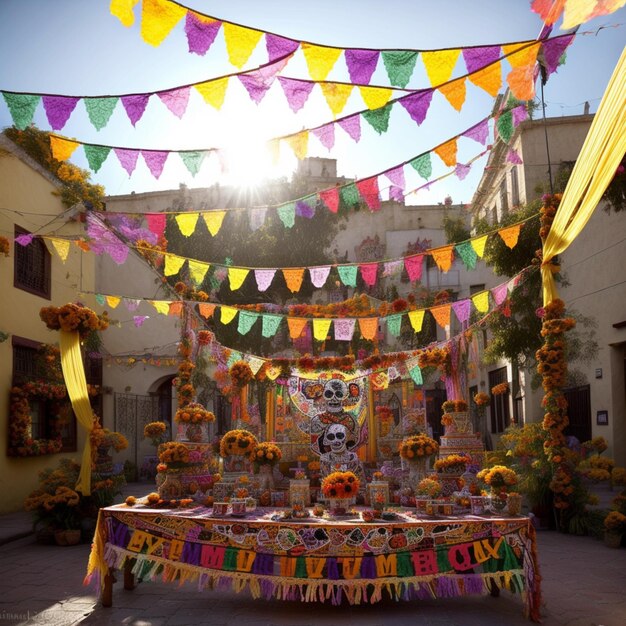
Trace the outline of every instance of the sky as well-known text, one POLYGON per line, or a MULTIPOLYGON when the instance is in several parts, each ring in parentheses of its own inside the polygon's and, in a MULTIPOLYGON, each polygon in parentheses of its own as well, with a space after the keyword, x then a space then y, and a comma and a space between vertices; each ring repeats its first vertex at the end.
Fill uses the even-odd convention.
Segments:
MULTIPOLYGON (((190 54, 181 21, 160 47, 153 48, 140 37, 140 6, 135 7, 136 24, 128 29, 109 13, 109 0, 0 0, 0 89, 82 96, 151 92, 205 80, 237 71, 228 63, 222 33, 205 56, 190 54)), ((208 161, 194 178, 177 159, 169 159, 159 180, 154 179, 141 159, 134 174, 129 178, 112 153, 92 180, 103 185, 109 195, 177 188, 181 182, 190 187, 206 187, 215 183, 252 185, 269 169, 269 160, 258 150, 264 140, 328 122, 333 118, 317 88, 302 111, 293 115, 277 82, 260 105, 253 104, 239 83, 232 82, 224 105, 219 112, 204 103, 193 89, 186 115, 180 121, 153 97, 137 127, 133 127, 119 103, 108 125, 98 132, 91 124, 80 102, 60 134, 83 141, 110 145, 162 149, 187 149, 217 147, 229 150, 232 157, 228 172, 222 172, 216 159, 208 161)), ((189 0, 181 3, 200 12, 295 39, 343 47, 435 49, 492 44, 534 39, 542 28, 541 19, 530 10, 530 0, 437 0, 318 0, 306 3, 281 0, 189 0)), ((455 111, 440 93, 435 93, 426 121, 418 127, 398 105, 392 110, 388 133, 378 135, 363 122, 363 138, 356 144, 337 130, 335 147, 330 152, 311 138, 309 155, 336 158, 339 176, 365 178, 403 162, 462 132, 491 113, 494 98, 470 84, 462 112, 455 111)), ((584 24, 581 29, 592 34, 579 34, 567 53, 567 59, 544 87, 547 117, 581 114, 586 100, 595 112, 626 40, 626 8, 616 13, 584 24)), ((485 156, 476 162, 463 182, 452 176, 406 199, 409 204, 440 203, 448 194, 455 203, 470 202, 486 161, 485 156)), ((301 52, 296 53, 283 72, 286 77, 308 78, 301 52)), ((459 141, 459 162, 467 161, 482 151, 478 143, 465 139, 459 141)), ((281 154, 280 169, 269 173, 288 175, 297 163, 287 148, 281 154)), ((430 87, 419 60, 409 88, 430 87)), ((244 68, 252 68, 268 60, 262 41, 244 68)), ((365 109, 359 96, 353 93, 342 115, 365 109)), ((328 80, 348 80, 345 64, 340 59, 328 80)), ((6 103, 0 99, 0 128, 12 124, 6 103)), ((381 62, 370 83, 381 85, 389 84, 381 62)), ((34 121, 42 129, 51 130, 40 103, 34 121)), ((432 178, 450 172, 435 156, 432 178)), ((81 147, 70 160, 78 166, 88 167, 81 147)), ((407 190, 424 183, 416 174, 407 174, 407 190)), ((458 62, 453 77, 465 73, 463 62, 458 62)))

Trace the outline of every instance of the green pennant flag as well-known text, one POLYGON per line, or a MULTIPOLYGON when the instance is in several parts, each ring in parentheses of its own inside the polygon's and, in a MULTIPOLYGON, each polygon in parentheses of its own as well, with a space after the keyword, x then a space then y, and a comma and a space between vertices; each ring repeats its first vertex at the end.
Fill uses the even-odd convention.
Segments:
POLYGON ((246 335, 250 330, 256 321, 260 314, 254 312, 246 311, 239 311, 238 326, 238 333, 242 335, 246 335))
POLYGON ((40 101, 41 97, 37 95, 8 93, 3 91, 2 93, 12 117, 14 126, 20 130, 27 128, 32 122, 35 110, 40 101))
POLYGON ((415 366, 409 370, 409 373, 412 379, 416 385, 422 385, 423 383, 423 379, 421 369, 417 364, 416 366, 415 366))
POLYGON ((267 338, 271 337, 275 335, 280 325, 282 318, 283 317, 278 315, 262 314, 262 336, 267 338))
POLYGON ((101 306, 104 306, 105 304, 105 296, 101 294, 96 294, 95 297, 96 302, 101 306))
POLYGON ((108 156, 110 152, 111 148, 107 146, 103 146, 84 144, 83 147, 90 169, 94 172, 98 172, 101 166, 108 156))
POLYGON ((341 280, 345 286, 356 287, 356 283, 358 268, 358 266, 354 265, 344 265, 340 266, 336 266, 341 280))
POLYGON ((477 260, 477 254, 472 246, 470 240, 462 243, 455 246, 455 250, 462 260, 467 269, 471 270, 475 269, 477 260))
POLYGON ((395 337, 399 337, 400 333, 403 313, 391 315, 386 318, 387 326, 387 330, 395 337))
POLYGON ((186 167, 190 173, 194 176, 198 173, 205 157, 205 151, 183 151, 179 153, 181 159, 186 167))
POLYGON ((421 177, 427 180, 432 174, 432 166, 431 157, 430 153, 426 153, 421 155, 410 161, 410 165, 416 170, 421 177))
POLYGON ((243 359, 243 356, 241 352, 234 350, 232 350, 230 355, 227 361, 227 366, 230 368, 234 363, 243 359))
POLYGON ((388 128, 390 114, 392 107, 392 103, 389 103, 383 107, 376 109, 365 111, 361 113, 362 117, 372 126, 377 133, 382 134, 383 132, 387 132, 388 128))
POLYGON ((340 206, 343 208, 353 208, 360 205, 361 198, 355 183, 352 183, 340 188, 340 206))
POLYGON ((85 98, 83 99, 88 116, 92 124, 98 131, 106 126, 116 106, 119 99, 118 97, 106 97, 102 98, 85 98))
POLYGON ((499 134, 502 138, 505 143, 508 143, 513 133, 514 128, 513 124, 512 111, 509 110, 504 113, 500 115, 496 123, 496 126, 499 134))
POLYGON ((418 56, 418 52, 395 50, 389 51, 382 51, 382 58, 391 84, 398 87, 405 88, 411 77, 415 67, 418 56))
POLYGON ((288 204, 277 207, 277 213, 285 228, 293 228, 295 221, 295 203, 288 203, 288 204))

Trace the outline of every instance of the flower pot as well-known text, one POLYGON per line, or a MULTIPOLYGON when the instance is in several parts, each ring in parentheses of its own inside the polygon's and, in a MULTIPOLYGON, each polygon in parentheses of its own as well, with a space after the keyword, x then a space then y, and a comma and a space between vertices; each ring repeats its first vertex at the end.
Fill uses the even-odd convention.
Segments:
POLYGON ((604 542, 607 547, 614 548, 619 548, 621 544, 622 534, 617 532, 605 531, 604 536, 604 542))
POLYGON ((349 505, 353 499, 339 498, 329 498, 329 511, 330 515, 335 516, 343 516, 347 514, 349 505))
POLYGON ((273 473, 273 467, 269 464, 261 464, 259 467, 259 491, 271 490, 275 489, 275 483, 273 473))
POLYGON ((509 494, 507 497, 507 511, 509 515, 513 516, 517 516, 521 515, 522 501, 522 496, 518 494, 509 494))
POLYGON ((206 422, 195 423, 183 422, 178 422, 177 429, 176 440, 182 442, 204 443, 208 442, 208 423, 206 422))
POLYGON ((506 493, 504 498, 499 496, 501 495, 497 491, 492 491, 490 495, 490 507, 493 512, 498 513, 502 513, 505 509, 507 505, 506 493))
POLYGON ((80 543, 81 537, 81 529, 66 529, 64 530, 59 530, 55 531, 54 535, 56 544, 60 546, 65 546, 76 545, 80 543))

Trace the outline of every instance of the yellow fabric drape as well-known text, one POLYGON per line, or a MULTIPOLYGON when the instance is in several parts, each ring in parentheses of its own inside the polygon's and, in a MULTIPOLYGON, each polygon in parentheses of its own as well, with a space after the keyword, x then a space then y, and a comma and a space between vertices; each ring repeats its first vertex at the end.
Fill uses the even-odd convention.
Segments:
POLYGON ((53 158, 59 161, 64 161, 70 158, 73 153, 80 144, 74 141, 61 138, 60 137, 50 136, 50 145, 53 158))
POLYGON ((582 230, 592 214, 613 177, 618 166, 626 150, 626 47, 622 53, 604 94, 577 160, 564 193, 549 234, 543 246, 543 264, 541 270, 543 290, 544 307, 558 296, 550 264, 553 258, 565 251, 582 230))
POLYGON ((82 456, 81 467, 76 490, 88 497, 91 493, 91 446, 89 436, 93 428, 94 422, 93 412, 90 404, 80 346, 80 337, 77 331, 66 331, 60 330, 60 347, 62 371, 70 400, 75 414, 78 421, 87 432, 87 436, 82 456))

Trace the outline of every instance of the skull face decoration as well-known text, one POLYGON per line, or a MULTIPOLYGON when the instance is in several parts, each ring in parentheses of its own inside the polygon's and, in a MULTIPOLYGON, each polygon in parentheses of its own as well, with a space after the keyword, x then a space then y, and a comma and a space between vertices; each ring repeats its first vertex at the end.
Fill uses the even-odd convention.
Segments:
POLYGON ((347 428, 341 424, 334 424, 329 426, 324 435, 323 440, 323 445, 328 451, 328 449, 335 454, 343 454, 346 450, 348 434, 347 428))
POLYGON ((348 387, 344 381, 335 379, 329 381, 324 385, 323 396, 328 411, 332 413, 340 413, 343 409, 343 405, 348 396, 348 387))

